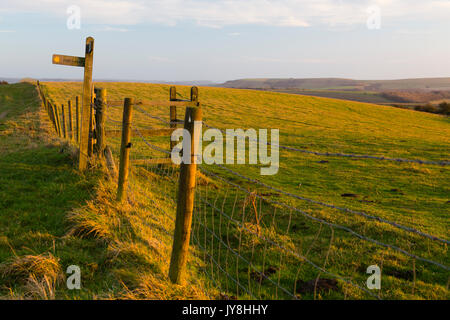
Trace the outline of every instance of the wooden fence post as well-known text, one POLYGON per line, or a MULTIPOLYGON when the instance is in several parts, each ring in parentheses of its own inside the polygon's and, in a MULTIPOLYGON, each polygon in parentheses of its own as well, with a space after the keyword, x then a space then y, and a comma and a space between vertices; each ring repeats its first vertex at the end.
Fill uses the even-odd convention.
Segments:
POLYGON ((90 112, 89 131, 88 150, 88 156, 91 158, 94 152, 94 130, 95 126, 94 124, 95 120, 94 115, 94 111, 95 93, 93 89, 92 88, 93 95, 92 93, 90 108, 90 112))
POLYGON ((61 137, 61 133, 60 118, 59 107, 52 102, 51 103, 54 110, 55 116, 55 120, 57 129, 57 133, 59 137, 61 137))
POLYGON ((76 141, 79 145, 80 141, 80 115, 79 100, 79 96, 76 96, 75 104, 76 112, 76 141))
POLYGON ((177 205, 177 210, 174 236, 169 273, 169 277, 172 282, 178 284, 182 284, 184 280, 185 269, 188 256, 192 219, 194 204, 196 177, 197 166, 195 158, 195 152, 199 142, 199 138, 194 135, 195 122, 202 121, 202 110, 198 107, 187 107, 186 111, 184 127, 191 134, 191 147, 190 164, 182 163, 180 169, 177 205))
POLYGON ((65 110, 64 104, 62 104, 61 107, 61 114, 62 118, 61 119, 62 123, 63 137, 65 139, 67 138, 66 127, 65 110))
POLYGON ((104 155, 108 170, 112 179, 116 179, 117 177, 117 171, 112 153, 112 152, 109 146, 106 146, 104 151, 104 155))
POLYGON ((53 115, 53 121, 55 128, 56 135, 57 134, 59 134, 59 130, 58 127, 56 111, 55 112, 55 107, 49 100, 48 104, 49 103, 50 108, 53 115))
POLYGON ((96 154, 100 157, 104 157, 104 152, 106 145, 105 130, 106 116, 107 93, 106 89, 99 89, 96 91, 95 114, 96 129, 95 129, 97 141, 94 150, 96 154))
POLYGON ((49 109, 49 114, 50 112, 51 116, 52 123, 56 133, 58 132, 55 113, 53 106, 50 102, 50 101, 47 100, 47 104, 49 109))
MULTIPOLYGON (((177 128, 177 123, 176 125, 177 117, 177 107, 175 106, 170 106, 170 128, 177 128)), ((177 99, 176 91, 176 87, 174 86, 173 85, 170 89, 170 101, 176 101, 177 99)), ((172 151, 175 146, 176 146, 176 142, 175 142, 170 139, 170 150, 172 151)))
POLYGON ((51 121, 51 118, 49 110, 47 101, 46 101, 44 97, 42 100, 44 108, 47 112, 47 113, 50 118, 51 121))
POLYGON ((53 111, 51 106, 50 102, 46 99, 44 103, 46 105, 46 109, 47 109, 50 120, 52 122, 53 126, 55 129, 56 131, 56 127, 55 124, 53 111))
POLYGON ((73 120, 72 113, 72 104, 70 100, 68 102, 68 137, 72 142, 73 138, 73 123, 72 118, 73 120))
POLYGON ((90 126, 91 114, 92 86, 93 57, 94 49, 94 40, 92 37, 88 37, 86 40, 84 73, 83 94, 82 102, 80 135, 79 170, 84 171, 87 169, 88 159, 89 130, 90 126))
POLYGON ((126 98, 124 102, 123 118, 122 129, 122 137, 120 155, 119 177, 118 186, 117 197, 117 201, 122 202, 126 195, 126 190, 128 182, 129 166, 129 158, 131 146, 131 130, 132 112, 132 108, 134 103, 134 99, 126 98))
POLYGON ((194 102, 198 102, 199 98, 198 87, 195 87, 195 86, 191 88, 191 101, 194 102))
POLYGON ((44 108, 46 109, 48 115, 51 122, 53 123, 52 116, 50 112, 50 110, 48 102, 46 99, 43 99, 44 108))

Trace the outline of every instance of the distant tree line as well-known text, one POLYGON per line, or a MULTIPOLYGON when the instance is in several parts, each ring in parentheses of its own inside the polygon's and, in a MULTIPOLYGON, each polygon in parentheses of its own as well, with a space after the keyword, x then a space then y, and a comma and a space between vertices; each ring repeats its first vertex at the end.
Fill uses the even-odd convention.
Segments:
POLYGON ((382 92, 381 94, 384 98, 394 102, 403 103, 427 103, 430 101, 437 101, 441 100, 450 99, 450 90, 436 90, 432 91, 422 90, 395 90, 391 91, 382 92))
POLYGON ((426 105, 414 107, 416 111, 426 112, 438 114, 442 114, 448 116, 450 116, 450 103, 446 102, 443 102, 438 105, 433 105, 430 103, 426 104, 426 105))
POLYGON ((0 85, 8 85, 8 82, 6 81, 0 81, 0 85))

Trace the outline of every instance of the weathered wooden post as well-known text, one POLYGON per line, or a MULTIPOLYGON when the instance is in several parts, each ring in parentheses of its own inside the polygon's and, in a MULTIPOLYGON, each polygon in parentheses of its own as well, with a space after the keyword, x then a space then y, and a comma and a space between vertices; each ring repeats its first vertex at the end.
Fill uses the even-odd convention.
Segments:
POLYGON ((84 172, 87 168, 88 160, 88 153, 89 135, 91 115, 92 85, 93 58, 94 50, 94 40, 91 36, 86 39, 85 52, 85 58, 60 55, 53 55, 53 63, 62 65, 80 67, 84 67, 84 74, 83 91, 81 111, 80 135, 79 170, 84 172))
POLYGON ((49 116, 50 116, 47 102, 44 96, 41 94, 42 97, 41 97, 43 104, 43 105, 49 116))
POLYGON ((112 152, 109 146, 106 146, 104 151, 104 155, 108 170, 112 178, 115 179, 117 178, 117 171, 112 153, 112 152))
POLYGON ((73 129, 72 112, 72 103, 69 99, 68 104, 68 128, 69 138, 72 142, 73 140, 73 129))
MULTIPOLYGON (((176 124, 177 118, 177 107, 175 106, 170 106, 170 128, 177 128, 177 122, 176 124)), ((173 85, 170 89, 170 101, 176 101, 177 99, 176 91, 176 87, 174 86, 173 85)), ((175 142, 170 139, 170 150, 172 151, 175 146, 176 146, 176 142, 175 142)))
POLYGON ((76 142, 79 143, 80 141, 80 115, 79 100, 79 96, 76 96, 75 104, 76 112, 76 142))
POLYGON ((53 112, 52 107, 49 101, 46 99, 44 103, 46 105, 46 109, 47 109, 50 120, 52 123, 56 131, 55 119, 54 121, 54 116, 53 112))
POLYGON ((87 169, 88 155, 89 131, 90 127, 91 111, 92 89, 92 78, 93 64, 94 42, 93 38, 90 37, 86 39, 85 63, 82 104, 81 117, 81 126, 80 147, 79 170, 83 171, 87 169))
POLYGON ((196 152, 201 152, 201 150, 197 150, 199 142, 199 138, 194 135, 195 124, 202 121, 202 110, 198 107, 187 107, 185 117, 184 128, 189 131, 191 138, 191 151, 189 164, 182 163, 180 169, 177 205, 177 209, 174 238, 169 273, 169 277, 172 282, 178 284, 182 284, 184 280, 184 276, 188 255, 194 202, 196 178, 197 165, 195 160, 196 156, 196 152))
POLYGON ((61 137, 60 121, 59 122, 60 118, 58 107, 52 102, 49 103, 51 104, 54 114, 56 130, 57 134, 61 137))
POLYGON ((95 128, 94 122, 95 118, 94 117, 94 108, 95 94, 93 88, 92 90, 93 94, 92 94, 90 106, 90 112, 89 127, 89 131, 88 150, 88 157, 92 157, 94 149, 94 126, 95 128))
POLYGON ((58 133, 58 130, 56 120, 55 111, 53 106, 49 100, 47 100, 47 102, 50 114, 51 114, 51 119, 56 133, 58 133))
POLYGON ((120 155, 119 177, 118 186, 117 197, 117 201, 122 202, 126 195, 126 190, 128 182, 129 166, 129 158, 131 146, 131 132, 132 110, 134 99, 126 98, 124 102, 123 118, 122 129, 122 137, 120 155))
POLYGON ((65 112, 65 108, 63 103, 61 106, 61 119, 62 123, 63 137, 65 139, 67 138, 66 125, 65 112))
POLYGON ((42 100, 44 108, 47 112, 47 113, 50 118, 51 121, 51 117, 50 115, 47 101, 46 101, 44 97, 42 100))
POLYGON ((95 146, 94 151, 99 157, 103 157, 106 144, 105 132, 106 116, 107 93, 106 89, 98 89, 96 92, 95 108, 96 136, 97 141, 95 146))
POLYGON ((194 102, 198 102, 199 100, 198 87, 195 87, 195 86, 191 88, 191 101, 194 102))

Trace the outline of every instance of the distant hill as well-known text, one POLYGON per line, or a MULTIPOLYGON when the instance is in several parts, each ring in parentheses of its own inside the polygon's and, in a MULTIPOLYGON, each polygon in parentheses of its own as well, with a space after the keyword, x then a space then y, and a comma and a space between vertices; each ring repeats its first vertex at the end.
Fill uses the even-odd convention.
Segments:
POLYGON ((450 90, 450 78, 426 78, 412 79, 390 80, 360 80, 337 78, 333 78, 287 79, 262 79, 244 79, 228 81, 219 86, 229 88, 252 89, 279 90, 284 89, 324 90, 372 91, 405 90, 450 90))
MULTIPOLYGON (((206 80, 198 80, 176 81, 150 80, 130 80, 108 79, 94 79, 94 82, 130 82, 141 83, 164 84, 178 85, 199 86, 217 86, 217 83, 212 81, 206 80)), ((82 78, 75 79, 53 78, 39 78, 40 81, 45 82, 81 82, 82 78)), ((25 81, 34 80, 31 78, 14 78, 0 77, 0 81, 6 81, 11 84, 20 82, 25 81)))
POLYGON ((13 83, 17 83, 21 81, 20 80, 19 78, 12 78, 0 77, 0 81, 5 81, 11 84, 13 83))

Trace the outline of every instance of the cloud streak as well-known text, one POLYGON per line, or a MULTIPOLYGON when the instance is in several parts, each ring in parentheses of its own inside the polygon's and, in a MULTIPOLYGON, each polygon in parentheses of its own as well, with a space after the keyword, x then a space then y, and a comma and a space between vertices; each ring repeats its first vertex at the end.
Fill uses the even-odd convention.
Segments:
POLYGON ((183 22, 192 22, 200 26, 218 28, 235 25, 254 25, 288 27, 304 27, 321 25, 330 26, 364 24, 367 19, 367 8, 372 5, 381 6, 383 17, 392 21, 399 21, 408 20, 413 21, 446 19, 450 11, 450 1, 446 0, 291 0, 140 0, 16 0, 2 0, 2 8, 0 12, 29 12, 41 14, 50 13, 54 15, 64 15, 67 7, 71 5, 81 6, 83 22, 93 24, 122 25, 129 25, 149 23, 173 26, 183 22))

